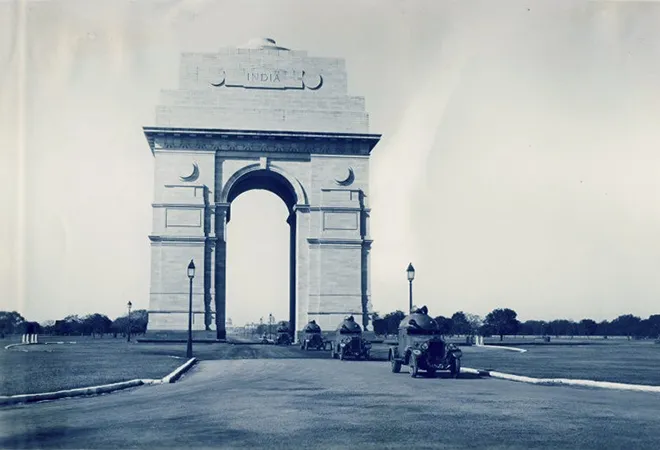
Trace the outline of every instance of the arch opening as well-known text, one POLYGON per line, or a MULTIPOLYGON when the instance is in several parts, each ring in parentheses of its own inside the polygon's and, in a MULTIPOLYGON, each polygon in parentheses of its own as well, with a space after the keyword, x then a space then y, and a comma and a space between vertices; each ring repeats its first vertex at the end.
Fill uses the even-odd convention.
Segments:
MULTIPOLYGON (((228 226, 231 217, 232 203, 242 194, 252 191, 267 191, 277 196, 286 206, 288 213, 286 221, 289 226, 289 242, 288 246, 289 256, 289 272, 288 277, 289 283, 289 303, 288 320, 291 339, 295 340, 296 310, 296 216, 293 208, 298 202, 298 195, 294 186, 284 175, 267 169, 253 169, 240 174, 234 179, 230 179, 227 184, 224 197, 227 203, 226 220, 225 226, 228 226)), ((223 313, 220 317, 226 317, 227 301, 232 301, 225 296, 227 287, 225 282, 225 295, 217 296, 225 299, 221 304, 217 304, 216 308, 223 308, 223 313)), ((227 254, 225 249, 222 265, 226 265, 227 254)), ((227 240, 232 239, 227 235, 227 240)))

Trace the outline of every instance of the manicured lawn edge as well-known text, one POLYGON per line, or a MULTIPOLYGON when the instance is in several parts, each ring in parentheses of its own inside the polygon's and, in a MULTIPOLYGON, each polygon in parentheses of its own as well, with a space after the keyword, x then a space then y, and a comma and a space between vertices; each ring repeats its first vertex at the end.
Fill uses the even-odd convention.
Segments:
POLYGON ((46 393, 28 394, 23 394, 8 396, 0 396, 0 405, 8 405, 20 403, 28 403, 72 397, 83 396, 98 395, 143 385, 148 385, 166 383, 173 383, 177 380, 197 362, 197 358, 191 358, 168 375, 160 379, 137 379, 121 382, 95 386, 71 389, 46 393))
POLYGON ((554 378, 537 378, 492 371, 479 370, 466 368, 461 368, 462 372, 479 374, 481 376, 486 376, 510 381, 549 386, 576 386, 596 388, 645 392, 653 392, 660 393, 660 386, 634 384, 589 380, 574 379, 554 378))

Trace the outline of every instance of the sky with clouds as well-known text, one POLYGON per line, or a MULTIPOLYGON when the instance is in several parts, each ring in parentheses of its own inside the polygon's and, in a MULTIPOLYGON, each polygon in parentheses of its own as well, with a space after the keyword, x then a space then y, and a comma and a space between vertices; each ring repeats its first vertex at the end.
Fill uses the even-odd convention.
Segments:
MULTIPOLYGON (((129 299, 136 308, 148 308, 153 160, 141 128, 152 124, 160 89, 177 87, 180 52, 212 52, 221 47, 241 45, 254 37, 271 37, 285 47, 309 51, 309 55, 346 58, 349 94, 365 96, 372 132, 384 135, 371 159, 372 303, 381 314, 407 306, 406 265, 412 261, 418 271, 414 286, 415 303, 428 305, 432 314, 450 315, 458 309, 483 315, 496 307, 513 307, 522 319, 584 318, 609 319, 628 312, 645 317, 660 312, 660 126, 660 4, 649 2, 509 1, 336 1, 331 4, 300 1, 0 1, 0 249, 0 309, 15 309, 34 320, 57 319, 69 314, 105 313, 113 317, 122 314, 129 299)), ((236 199, 228 232, 228 314, 237 324, 269 315, 285 320, 288 309, 288 229, 284 204, 270 192, 252 191, 236 199)))

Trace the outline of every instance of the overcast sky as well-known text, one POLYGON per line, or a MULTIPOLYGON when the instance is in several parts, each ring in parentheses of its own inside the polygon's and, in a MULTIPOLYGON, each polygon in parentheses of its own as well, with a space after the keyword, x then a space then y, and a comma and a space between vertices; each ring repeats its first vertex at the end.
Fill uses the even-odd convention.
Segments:
MULTIPOLYGON (((648 2, 508 1, 198 1, 28 1, 24 21, 15 3, 0 2, 0 309, 15 309, 31 320, 57 319, 69 314, 105 313, 113 318, 124 312, 128 299, 138 308, 148 308, 153 181, 153 159, 140 127, 152 125, 160 88, 177 88, 179 55, 183 51, 214 52, 220 47, 241 45, 254 37, 271 37, 284 47, 308 51, 310 55, 346 58, 349 94, 365 96, 372 132, 384 134, 371 156, 372 303, 380 314, 407 307, 406 265, 412 261, 418 271, 414 284, 415 304, 427 304, 432 315, 449 315, 458 310, 484 315, 495 307, 513 307, 521 319, 590 318, 602 321, 628 312, 645 317, 660 310, 660 4, 648 2)), ((228 247, 228 316, 240 324, 273 314, 285 320, 288 309, 288 229, 284 204, 272 194, 256 190, 240 196, 232 209, 228 247)))

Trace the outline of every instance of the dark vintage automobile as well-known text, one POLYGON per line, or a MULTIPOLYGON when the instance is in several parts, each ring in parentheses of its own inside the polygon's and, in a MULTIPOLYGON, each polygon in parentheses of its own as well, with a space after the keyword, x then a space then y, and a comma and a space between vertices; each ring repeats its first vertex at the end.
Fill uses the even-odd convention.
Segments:
POLYGON ((369 359, 371 347, 371 343, 362 337, 362 330, 359 324, 356 323, 353 316, 349 316, 341 322, 337 328, 335 336, 331 346, 331 355, 333 359, 339 358, 341 361, 349 357, 356 359, 369 359))
POLYGON ((300 340, 300 348, 303 350, 315 349, 318 350, 326 350, 326 343, 322 335, 320 326, 313 319, 305 326, 303 330, 303 334, 300 340))
POLYGON ((416 377, 420 370, 424 370, 430 376, 434 376, 438 370, 449 370, 453 378, 459 377, 462 352, 458 347, 453 344, 445 342, 442 337, 437 323, 429 316, 426 306, 413 311, 401 321, 398 331, 398 343, 390 348, 388 358, 390 360, 392 373, 399 373, 403 364, 409 366, 411 376, 416 377))
POLYGON ((282 325, 278 327, 277 332, 277 338, 275 343, 278 345, 289 345, 292 343, 289 329, 286 325, 282 325))

